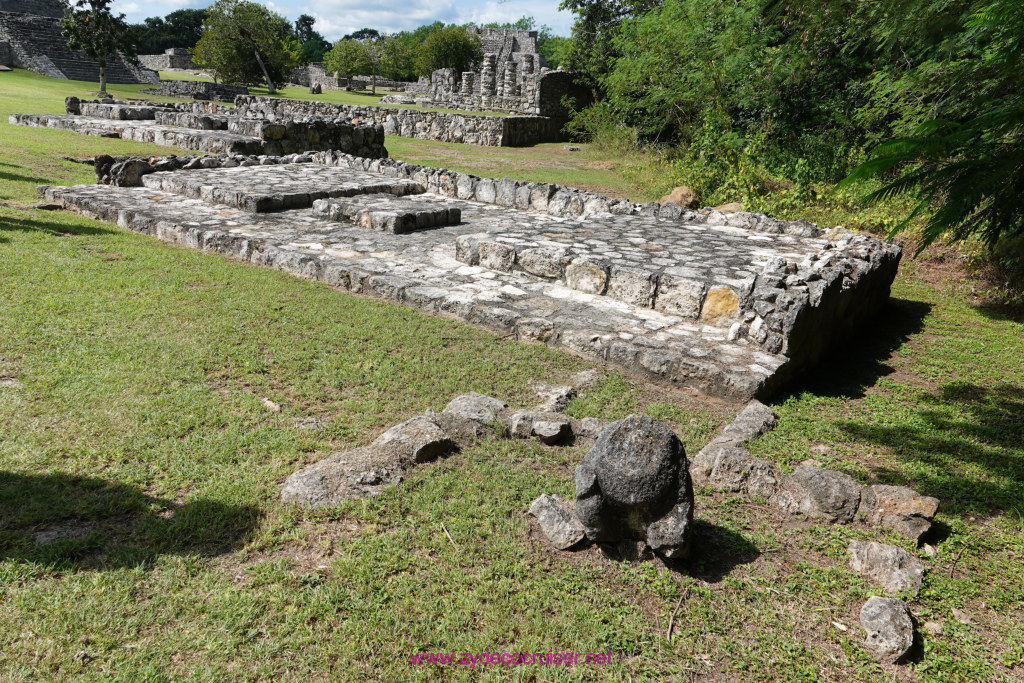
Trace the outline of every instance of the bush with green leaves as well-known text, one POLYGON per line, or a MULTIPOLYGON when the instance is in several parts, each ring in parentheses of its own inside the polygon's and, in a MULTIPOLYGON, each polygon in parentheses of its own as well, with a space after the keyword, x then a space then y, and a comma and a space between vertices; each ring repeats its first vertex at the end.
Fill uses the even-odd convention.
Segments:
POLYGON ((483 58, 482 44, 478 36, 470 35, 463 27, 454 25, 442 28, 430 34, 419 49, 417 61, 417 71, 419 75, 428 76, 437 69, 449 68, 459 72, 467 71, 479 66, 483 58))

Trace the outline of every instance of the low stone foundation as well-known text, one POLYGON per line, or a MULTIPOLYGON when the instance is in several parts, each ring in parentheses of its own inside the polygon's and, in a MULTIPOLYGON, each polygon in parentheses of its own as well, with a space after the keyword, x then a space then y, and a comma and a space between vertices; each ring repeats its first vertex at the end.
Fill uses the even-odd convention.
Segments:
POLYGON ((282 155, 329 149, 343 150, 370 158, 387 157, 383 128, 358 122, 339 120, 331 121, 317 120, 305 122, 289 121, 279 123, 251 118, 242 119, 234 109, 211 104, 175 104, 88 102, 73 97, 66 100, 67 115, 42 115, 14 114, 9 117, 10 124, 54 128, 74 131, 82 134, 112 137, 205 152, 253 155, 282 155))
POLYGON ((825 234, 809 223, 780 221, 758 214, 685 211, 674 205, 639 205, 549 184, 488 179, 384 159, 366 159, 332 151, 276 159, 271 166, 239 166, 148 173, 141 187, 82 186, 42 188, 45 199, 149 235, 288 271, 358 293, 384 297, 435 313, 453 316, 523 340, 558 346, 657 381, 692 387, 704 393, 741 399, 768 394, 817 361, 832 340, 860 327, 886 300, 901 254, 901 246, 838 229, 825 234), (331 200, 342 197, 355 198, 350 206, 331 200))

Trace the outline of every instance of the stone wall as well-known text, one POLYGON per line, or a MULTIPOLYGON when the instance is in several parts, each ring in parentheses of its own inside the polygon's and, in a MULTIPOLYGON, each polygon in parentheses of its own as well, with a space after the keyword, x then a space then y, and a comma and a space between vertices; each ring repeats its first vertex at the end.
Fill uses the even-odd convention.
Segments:
POLYGON ((64 8, 60 0, 0 0, 0 12, 6 12, 17 13, 48 17, 59 18, 64 15, 64 8))
POLYGON ((319 150, 341 150, 371 158, 387 157, 383 128, 359 122, 338 120, 284 121, 279 123, 258 119, 241 119, 235 109, 208 103, 183 103, 159 104, 142 102, 114 103, 99 101, 83 101, 71 96, 65 102, 67 116, 14 114, 8 118, 11 124, 54 128, 164 145, 171 145, 204 152, 255 155, 284 155, 319 150))
POLYGON ((149 89, 141 91, 146 94, 152 94, 176 97, 186 97, 203 100, 212 100, 226 102, 233 102, 238 95, 249 95, 248 87, 213 83, 204 81, 191 81, 163 79, 160 82, 161 87, 157 89, 149 89))
POLYGON ((561 139, 561 121, 543 117, 492 117, 408 109, 344 105, 321 102, 249 96, 236 98, 236 105, 242 116, 276 121, 281 120, 349 119, 369 122, 382 127, 386 135, 488 146, 527 146, 561 139))
POLYGON ((192 60, 188 50, 184 48, 168 48, 163 54, 151 55, 139 55, 138 58, 141 64, 145 67, 156 71, 170 69, 193 69, 197 67, 192 60))
POLYGON ((0 65, 7 66, 13 66, 13 53, 8 42, 0 41, 0 65))

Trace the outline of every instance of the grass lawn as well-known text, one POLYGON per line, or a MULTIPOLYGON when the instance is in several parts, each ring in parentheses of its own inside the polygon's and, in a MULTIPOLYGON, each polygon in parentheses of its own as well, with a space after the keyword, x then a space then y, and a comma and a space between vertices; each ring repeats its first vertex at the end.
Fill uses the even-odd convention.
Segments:
MULTIPOLYGON (((942 499, 935 558, 887 533, 856 527, 823 527, 783 519, 755 500, 698 491, 694 556, 677 570, 613 560, 595 549, 555 554, 533 535, 524 510, 540 492, 573 494, 572 472, 585 451, 489 441, 413 472, 402 485, 377 498, 313 514, 278 502, 279 484, 299 466, 371 441, 385 428, 474 389, 519 404, 530 401, 529 381, 555 381, 588 366, 578 358, 276 272, 181 248, 79 216, 33 209, 35 185, 93 182, 92 168, 62 161, 60 156, 168 152, 163 148, 6 124, 9 112, 60 111, 64 95, 88 95, 90 84, 54 81, 18 71, 0 74, 0 572, 0 681, 695 680, 959 681, 1022 680, 1024 671, 1024 325, 973 304, 949 253, 903 264, 888 309, 868 331, 775 403, 781 426, 752 450, 787 467, 811 458, 861 481, 907 484, 942 499), (849 540, 880 537, 920 555, 930 568, 913 608, 921 644, 909 665, 880 667, 864 650, 856 612, 877 589, 845 567, 849 540), (611 665, 487 667, 411 665, 410 653, 499 651, 613 652, 611 665), (301 429, 298 418, 320 417, 321 429, 301 429), (925 634, 924 622, 941 624, 942 634, 925 634)), ((641 410, 670 423, 694 454, 737 408, 640 385, 611 372, 570 411, 610 419, 641 410)), ((510 152, 429 145, 389 138, 394 156, 446 155, 445 166, 491 175, 558 177, 559 150, 547 146, 510 152)))

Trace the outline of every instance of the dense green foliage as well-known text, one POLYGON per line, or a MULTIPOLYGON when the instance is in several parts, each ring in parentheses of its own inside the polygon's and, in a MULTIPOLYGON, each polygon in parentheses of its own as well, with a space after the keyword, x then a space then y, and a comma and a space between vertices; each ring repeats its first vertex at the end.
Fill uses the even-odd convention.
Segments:
POLYGON ((1017 0, 903 0, 881 3, 833 0, 760 1, 675 0, 638 2, 566 0, 561 6, 578 14, 566 65, 581 72, 604 98, 574 119, 574 131, 597 139, 656 146, 658 159, 675 170, 664 183, 691 184, 705 201, 736 199, 755 205, 784 191, 814 200, 813 185, 836 183, 856 168, 855 181, 877 176, 884 185, 871 199, 917 196, 909 217, 888 227, 925 224, 922 245, 944 234, 959 240, 978 234, 989 244, 1024 230, 1018 197, 1024 187, 1024 105, 1021 100, 1021 40, 1024 35, 1024 10, 1017 0))
POLYGON ((460 72, 469 70, 479 65, 483 58, 482 46, 478 37, 470 35, 464 27, 451 25, 433 32, 427 37, 418 53, 417 62, 417 70, 420 75, 428 75, 437 69, 448 68, 460 72))
POLYGON ((134 24, 129 27, 131 38, 139 54, 159 54, 170 48, 193 48, 202 35, 202 27, 207 15, 207 9, 181 9, 173 11, 164 17, 148 17, 140 24, 134 24))
POLYGON ((331 44, 318 32, 314 28, 315 18, 307 14, 302 14, 295 22, 295 35, 300 44, 299 64, 308 64, 312 62, 321 62, 326 54, 331 48, 331 44))
POLYGON ((106 63, 119 52, 129 59, 135 59, 135 53, 124 14, 113 14, 111 10, 111 0, 78 0, 72 5, 67 5, 67 12, 61 20, 62 33, 71 48, 83 50, 85 54, 98 62, 100 75, 99 88, 100 93, 106 93, 106 63))
POLYGON ((300 46, 292 30, 292 26, 284 17, 269 10, 265 6, 243 0, 219 0, 209 9, 202 36, 193 51, 193 58, 197 65, 211 70, 216 77, 227 83, 254 85, 265 82, 271 94, 286 81, 289 70, 297 63, 300 46))

